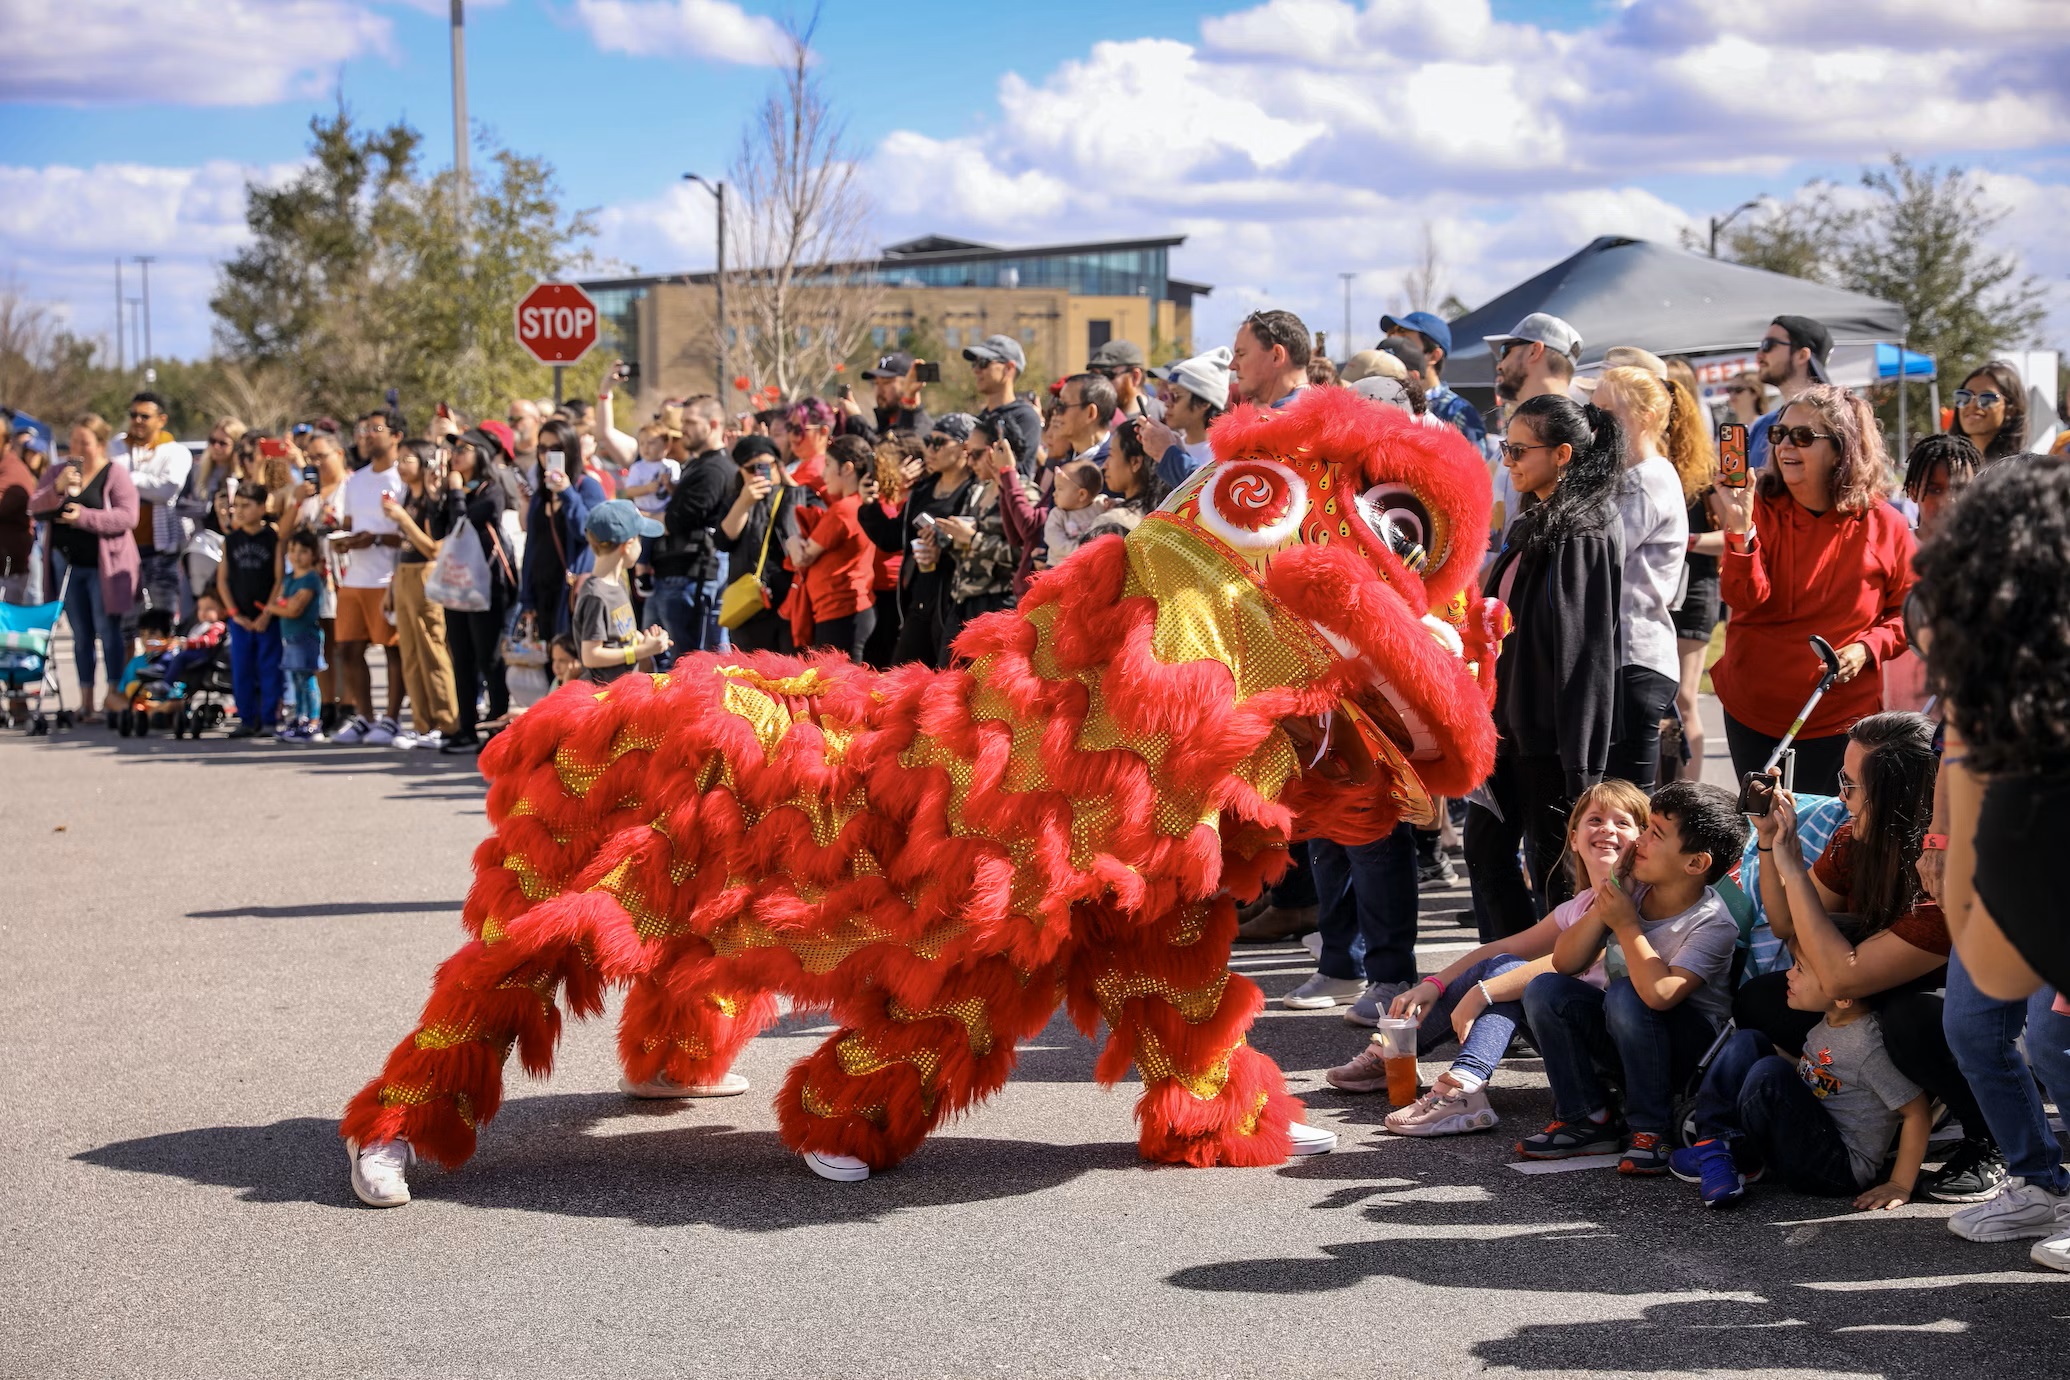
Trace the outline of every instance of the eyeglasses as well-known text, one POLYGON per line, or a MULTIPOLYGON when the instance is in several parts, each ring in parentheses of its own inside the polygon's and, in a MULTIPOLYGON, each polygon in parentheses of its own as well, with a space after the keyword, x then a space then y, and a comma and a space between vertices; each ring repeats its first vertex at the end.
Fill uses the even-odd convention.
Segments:
POLYGON ((1953 394, 1954 404, 1959 407, 1973 406, 1987 410, 1998 405, 2006 399, 1996 391, 1980 391, 1976 392, 1966 389, 1956 389, 1953 394))
POLYGON ((154 419, 157 414, 153 410, 132 410, 127 413, 129 420, 143 420, 148 421, 154 419))
POLYGON ((1853 780, 1843 770, 1837 773, 1837 798, 1846 801, 1856 792, 1860 789, 1860 783, 1853 780))
POLYGON ((1524 454, 1533 450, 1554 448, 1549 443, 1538 443, 1521 445, 1504 441, 1499 444, 1499 451, 1506 462, 1513 463, 1521 459, 1524 454))
POLYGON ((1765 338, 1757 348, 1757 354, 1764 354, 1774 348, 1783 348, 1787 349, 1792 347, 1792 342, 1786 339, 1765 338))
POLYGON ((952 443, 953 438, 937 433, 924 438, 923 445, 926 449, 939 449, 952 443))
POLYGON ((1820 439, 1832 441, 1837 439, 1833 434, 1815 431, 1807 426, 1786 426, 1779 422, 1771 425, 1768 430, 1768 442, 1771 447, 1780 446, 1786 442, 1797 449, 1807 448, 1820 439))

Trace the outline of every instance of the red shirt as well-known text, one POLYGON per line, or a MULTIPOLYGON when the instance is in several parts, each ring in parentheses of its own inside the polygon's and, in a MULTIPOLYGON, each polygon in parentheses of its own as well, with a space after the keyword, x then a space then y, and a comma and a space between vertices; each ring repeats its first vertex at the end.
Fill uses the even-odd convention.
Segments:
POLYGON ((792 482, 808 489, 824 500, 826 490, 825 475, 825 457, 821 455, 797 463, 790 473, 792 482))
POLYGON ((1721 596, 1731 611, 1723 656, 1712 670, 1713 684, 1724 711, 1746 726, 1774 738, 1786 732, 1823 671, 1807 640, 1816 633, 1837 649, 1859 641, 1869 653, 1869 664, 1853 680, 1830 687, 1801 733, 1807 738, 1832 736, 1881 708, 1880 665, 1903 651, 1902 604, 1916 577, 1913 570, 1914 539, 1901 513, 1882 501, 1863 512, 1813 514, 1786 494, 1757 498, 1754 516, 1755 537, 1749 552, 1739 553, 1732 538, 1721 561, 1721 596))
POLYGON ((804 572, 803 583, 809 603, 811 620, 815 624, 849 616, 871 603, 876 549, 862 531, 857 516, 861 498, 851 494, 820 510, 802 508, 797 510, 801 531, 823 551, 804 572))

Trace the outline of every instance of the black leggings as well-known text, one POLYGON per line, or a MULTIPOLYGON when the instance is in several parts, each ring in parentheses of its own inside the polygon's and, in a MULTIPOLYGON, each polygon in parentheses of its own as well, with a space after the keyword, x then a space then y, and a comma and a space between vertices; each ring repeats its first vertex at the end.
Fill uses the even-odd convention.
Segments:
POLYGON ((855 613, 844 617, 817 622, 814 627, 813 646, 815 650, 832 650, 841 652, 858 662, 862 660, 863 650, 876 626, 877 616, 874 606, 864 605, 855 613))
MULTIPOLYGON (((1837 795, 1839 776, 1848 739, 1845 733, 1815 738, 1799 738, 1792 744, 1795 752, 1794 787, 1797 794, 1837 795)), ((1780 740, 1743 725, 1726 712, 1724 719, 1729 749, 1736 775, 1741 777, 1760 770, 1780 740)))
POLYGON ((889 669, 893 664, 902 624, 898 590, 879 591, 875 597, 875 628, 866 638, 862 659, 867 664, 880 669, 889 669))
POLYGON ((1499 755, 1488 785, 1501 811, 1500 817, 1477 803, 1469 803, 1463 848, 1473 895, 1473 906, 1481 940, 1488 943, 1528 929, 1572 892, 1566 869, 1560 865, 1566 849, 1566 824, 1572 801, 1567 798, 1565 772, 1557 755, 1499 755), (1528 840, 1529 884, 1517 866, 1519 843, 1528 840))
MULTIPOLYGON (((1899 1072, 1944 1104, 1971 1140, 1994 1144, 1991 1133, 1968 1082, 1959 1069, 1942 1026, 1942 997, 1932 990, 1919 990, 1925 984, 1939 985, 1942 977, 1938 972, 1867 1000, 1875 1011, 1890 1060, 1899 1072)), ((1821 1013, 1796 1011, 1787 1006, 1787 972, 1774 972, 1748 980, 1735 994, 1733 1016, 1740 1029, 1756 1030, 1794 1057, 1801 1054, 1807 1035, 1821 1018, 1821 1013)))
POLYGON ((1623 736, 1609 749, 1605 777, 1625 780, 1650 793, 1659 776, 1661 721, 1670 714, 1679 686, 1677 681, 1648 667, 1628 664, 1621 668, 1623 736))
POLYGON ((498 605, 481 612, 446 611, 445 623, 446 638, 452 661, 458 702, 457 737, 464 740, 473 737, 479 720, 477 704, 486 687, 490 719, 502 717, 509 709, 507 677, 500 646, 507 612, 498 605))
POLYGON ((764 608, 738 626, 730 630, 730 644, 735 650, 747 652, 765 651, 788 654, 795 650, 788 622, 772 609, 764 608))

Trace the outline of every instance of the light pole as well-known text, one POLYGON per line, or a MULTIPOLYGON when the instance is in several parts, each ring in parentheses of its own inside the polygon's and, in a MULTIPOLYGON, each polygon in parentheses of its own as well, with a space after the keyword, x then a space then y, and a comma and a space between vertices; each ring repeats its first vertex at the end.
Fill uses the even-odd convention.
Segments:
POLYGON ((154 256, 136 256, 136 261, 141 265, 142 279, 142 299, 143 356, 140 362, 148 367, 152 354, 151 324, 150 315, 149 266, 154 260, 154 256))
POLYGON ((464 47, 464 0, 451 0, 450 19, 455 172, 458 191, 457 204, 463 224, 466 217, 471 187, 469 177, 464 47))
POLYGON ((116 314, 114 326, 114 339, 117 356, 117 370, 118 376, 126 371, 126 362, 124 357, 126 324, 122 261, 118 256, 114 261, 115 273, 115 294, 116 314))
POLYGON ((1356 275, 1354 272, 1340 272, 1339 276, 1343 283, 1344 303, 1344 321, 1343 348, 1344 357, 1347 362, 1353 352, 1352 343, 1352 319, 1351 296, 1352 282, 1356 275))
POLYGON ((1741 214, 1758 206, 1767 198, 1764 194, 1740 205, 1722 218, 1714 216, 1709 218, 1709 230, 1708 243, 1709 257, 1716 259, 1718 238, 1721 231, 1741 214))
POLYGON ((726 202, 724 181, 712 182, 695 173, 685 173, 682 178, 702 186, 716 198, 716 256, 715 285, 717 328, 717 394, 723 411, 727 408, 727 392, 731 382, 728 376, 729 354, 725 290, 726 260, 726 202))

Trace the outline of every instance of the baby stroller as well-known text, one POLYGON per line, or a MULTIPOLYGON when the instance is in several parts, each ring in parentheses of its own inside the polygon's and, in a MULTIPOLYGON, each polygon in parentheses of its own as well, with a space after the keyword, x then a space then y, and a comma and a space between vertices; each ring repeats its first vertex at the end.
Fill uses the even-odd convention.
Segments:
POLYGON ((228 720, 229 712, 226 706, 233 701, 234 689, 231 674, 229 646, 226 638, 210 649, 206 663, 186 673, 186 698, 173 712, 173 730, 175 738, 189 736, 198 740, 205 731, 222 727, 228 720))
POLYGON ((111 725, 121 736, 145 737, 155 728, 170 727, 176 739, 191 736, 198 740, 205 731, 223 726, 229 716, 224 704, 233 694, 227 641, 205 648, 195 648, 176 653, 171 672, 154 666, 141 667, 130 707, 111 717, 111 725))
POLYGON ((57 623, 64 607, 65 586, 62 580, 55 600, 37 605, 0 604, 0 697, 27 700, 32 707, 28 724, 30 736, 48 736, 53 716, 45 714, 43 700, 46 693, 56 700, 55 720, 57 727, 69 729, 74 725, 74 712, 63 705, 62 686, 50 656, 57 623))

